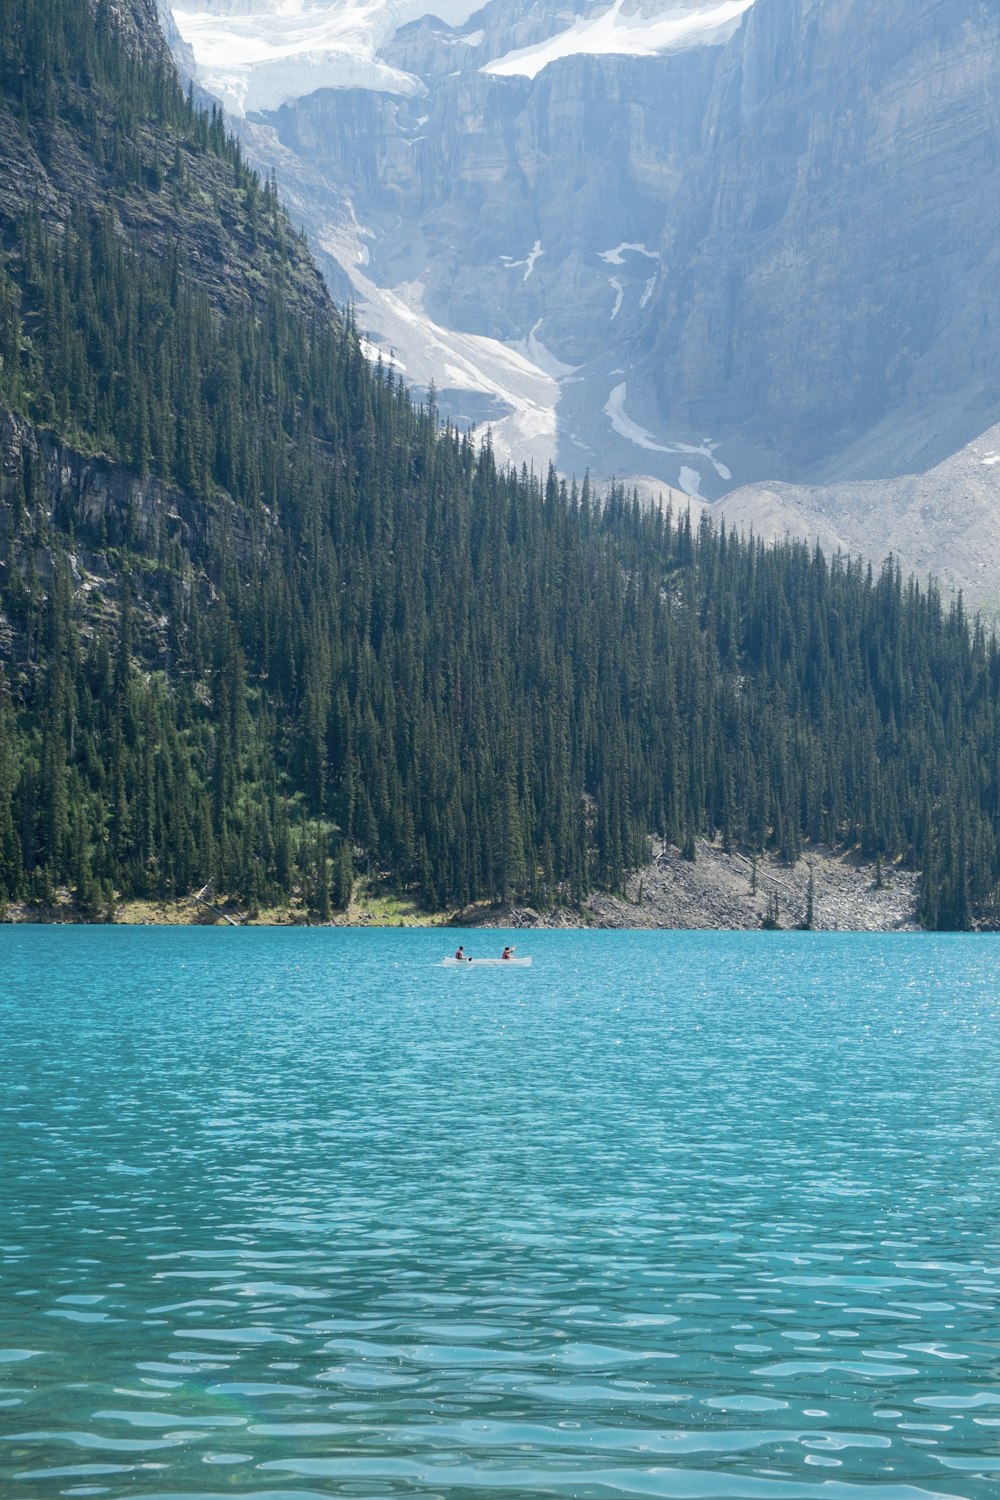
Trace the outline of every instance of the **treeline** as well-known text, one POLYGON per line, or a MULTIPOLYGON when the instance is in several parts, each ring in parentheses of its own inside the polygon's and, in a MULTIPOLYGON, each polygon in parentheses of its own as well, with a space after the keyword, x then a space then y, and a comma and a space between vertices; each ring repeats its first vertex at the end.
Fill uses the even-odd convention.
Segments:
POLYGON ((387 876, 434 908, 478 898, 576 903, 590 888, 617 888, 656 834, 692 851, 696 834, 796 859, 806 841, 840 844, 924 870, 923 915, 929 927, 963 927, 992 900, 999 877, 1000 650, 932 589, 794 544, 769 548, 640 504, 620 489, 599 504, 586 486, 497 468, 490 448, 439 424, 433 401, 417 408, 391 371, 365 363, 350 318, 288 296, 290 229, 273 189, 248 172, 216 116, 197 113, 162 66, 125 47, 108 11, 87 30, 84 0, 20 0, 0 18, 0 65, 7 100, 29 141, 73 130, 74 150, 114 163, 105 122, 127 86, 138 140, 154 120, 159 147, 122 172, 130 190, 181 204, 201 191, 187 176, 192 150, 209 154, 228 185, 216 224, 236 295, 225 301, 198 245, 130 239, 108 197, 60 218, 24 209, 0 222, 0 406, 31 423, 42 440, 12 443, 5 455, 0 527, 0 901, 46 897, 67 884, 95 915, 119 896, 182 895, 210 880, 252 906, 283 900, 296 888, 320 918, 347 899, 358 867, 387 876), (118 505, 111 487, 66 480, 46 433, 158 483, 118 505), (47 70, 24 72, 48 48, 47 70))

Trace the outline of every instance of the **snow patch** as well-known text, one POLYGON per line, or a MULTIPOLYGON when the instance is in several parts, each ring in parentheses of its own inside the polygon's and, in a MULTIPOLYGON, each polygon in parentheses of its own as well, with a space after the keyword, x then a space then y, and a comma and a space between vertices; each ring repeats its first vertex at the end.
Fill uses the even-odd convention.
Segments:
MULTIPOLYGON (((623 382, 613 388, 603 410, 610 420, 613 429, 620 435, 636 445, 649 451, 705 457, 711 462, 720 478, 729 482, 733 476, 727 466, 713 456, 718 445, 707 437, 700 446, 680 442, 662 443, 657 441, 652 434, 631 419, 624 410, 628 384, 623 382)), ((700 476, 696 470, 684 465, 680 473, 694 476, 694 482, 700 483, 700 476)), ((695 498, 703 498, 690 491, 684 490, 695 498)))
MULTIPOLYGON (((627 255, 637 255, 658 262, 660 258, 657 252, 638 242, 621 242, 617 246, 602 252, 595 252, 598 258, 610 266, 619 267, 625 265, 627 255)), ((609 283, 616 293, 616 301, 610 317, 613 322, 621 309, 624 292, 623 283, 617 278, 609 276, 609 283)), ((644 280, 643 289, 639 303, 640 310, 645 308, 651 298, 656 282, 656 275, 644 280)))
POLYGON ((603 409, 610 419, 613 429, 621 436, 640 447, 652 451, 668 453, 678 451, 672 446, 658 443, 650 433, 629 418, 624 409, 627 387, 627 383, 623 382, 613 388, 603 409))
POLYGON ((705 500, 699 491, 701 477, 698 471, 685 465, 680 467, 679 482, 679 487, 683 493, 693 499, 705 500))
POLYGON ((536 239, 532 249, 526 258, 518 259, 505 255, 499 258, 506 269, 526 267, 522 280, 526 282, 532 273, 536 261, 544 253, 541 241, 536 239))
POLYGON ((1000 463, 1000 454, 988 454, 983 457, 981 461, 983 466, 993 466, 1000 463))
POLYGON ((359 347, 365 358, 374 365, 381 359, 383 366, 392 370, 396 373, 405 373, 406 367, 395 355, 393 351, 386 351, 362 335, 359 339, 359 347))
POLYGON ((532 79, 551 62, 577 54, 648 56, 676 48, 723 43, 730 36, 739 18, 754 0, 723 0, 706 4, 695 10, 669 7, 654 15, 624 14, 625 0, 614 0, 613 4, 599 15, 575 19, 566 30, 533 46, 514 50, 484 65, 481 71, 498 76, 524 76, 532 79))
POLYGON ((561 381, 570 376, 574 375, 579 367, 570 365, 561 361, 547 349, 538 336, 538 331, 542 325, 543 319, 538 319, 528 334, 527 340, 512 342, 509 346, 524 354, 534 366, 556 381, 561 381))
POLYGON ((597 252, 598 258, 610 265, 619 266, 624 264, 624 252, 636 253, 655 260, 659 258, 656 252, 650 250, 642 244, 631 242, 623 242, 612 249, 604 252, 597 252))

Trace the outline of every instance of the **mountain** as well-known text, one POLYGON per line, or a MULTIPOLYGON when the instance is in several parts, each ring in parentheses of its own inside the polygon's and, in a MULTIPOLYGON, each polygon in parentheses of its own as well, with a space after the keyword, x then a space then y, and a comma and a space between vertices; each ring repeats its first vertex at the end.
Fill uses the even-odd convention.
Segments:
POLYGON ((279 5, 271 0, 236 6, 216 1, 172 13, 193 53, 198 81, 245 117, 241 128, 256 159, 276 170, 295 216, 306 226, 331 287, 357 304, 359 323, 418 389, 435 383, 440 404, 458 422, 490 423, 497 454, 579 473, 649 473, 680 488, 697 489, 701 467, 719 479, 711 454, 686 453, 641 429, 627 410, 626 383, 660 264, 659 242, 686 165, 696 154, 719 60, 749 0, 691 0, 600 7, 543 3, 530 8, 495 0, 480 9, 453 0, 424 15, 424 6, 279 5))
MULTIPOLYGON (((443 408, 460 421, 490 422, 497 451, 578 473, 636 475, 710 502, 750 483, 722 512, 770 530, 776 484, 800 486, 781 517, 797 535, 834 534, 848 549, 881 559, 896 535, 905 567, 934 567, 992 607, 998 587, 954 540, 953 507, 940 495, 941 463, 969 449, 962 471, 976 467, 974 444, 1000 420, 995 320, 998 123, 993 81, 1000 61, 1000 17, 980 1, 755 0, 754 4, 519 5, 497 0, 470 14, 468 4, 357 9, 336 0, 308 7, 212 0, 189 9, 174 7, 200 78, 245 119, 249 149, 275 168, 337 294, 355 299, 361 324, 419 388, 435 382, 443 408), (921 523, 913 545, 891 496, 864 522, 844 485, 902 479, 921 523)), ((970 481, 990 513, 1000 502, 1000 477, 988 465, 970 481)))
POLYGON ((390 366, 368 362, 351 316, 335 309, 273 186, 250 169, 216 106, 206 112, 180 89, 148 1, 26 0, 0 12, 0 136, 7 152, 0 210, 0 897, 42 913, 57 892, 70 890, 80 914, 109 915, 121 899, 168 899, 212 885, 251 913, 277 909, 324 920, 362 875, 438 910, 478 899, 576 907, 588 890, 619 890, 657 835, 695 857, 698 836, 791 860, 820 842, 922 870, 922 918, 930 926, 966 926, 990 913, 1000 872, 1000 819, 995 750, 1000 728, 1000 645, 930 588, 792 543, 768 547, 640 502, 619 485, 598 503, 590 488, 500 465, 492 448, 442 424, 432 400, 416 406, 390 366))

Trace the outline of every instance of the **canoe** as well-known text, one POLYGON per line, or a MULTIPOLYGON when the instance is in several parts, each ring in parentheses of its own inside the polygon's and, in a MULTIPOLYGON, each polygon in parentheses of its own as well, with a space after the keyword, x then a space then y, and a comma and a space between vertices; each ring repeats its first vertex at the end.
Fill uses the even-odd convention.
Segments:
POLYGON ((495 966, 505 968, 519 966, 523 967, 532 965, 532 958, 529 956, 506 959, 487 957, 458 959, 454 957, 446 957, 441 960, 442 965, 463 968, 475 966, 495 966))

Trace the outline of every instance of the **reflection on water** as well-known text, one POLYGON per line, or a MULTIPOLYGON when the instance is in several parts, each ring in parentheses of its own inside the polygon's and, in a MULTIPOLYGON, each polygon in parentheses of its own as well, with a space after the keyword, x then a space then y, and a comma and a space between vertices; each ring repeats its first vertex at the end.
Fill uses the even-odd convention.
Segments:
MULTIPOLYGON (((456 971, 434 963, 455 942, 430 933, 0 928, 0 1153, 0 1491, 6 1496, 530 1496, 884 1500, 1000 1494, 1000 1149, 1000 1017, 990 939, 673 934, 520 933, 532 969, 456 971)), ((492 953, 504 935, 470 933, 467 948, 492 953)))

